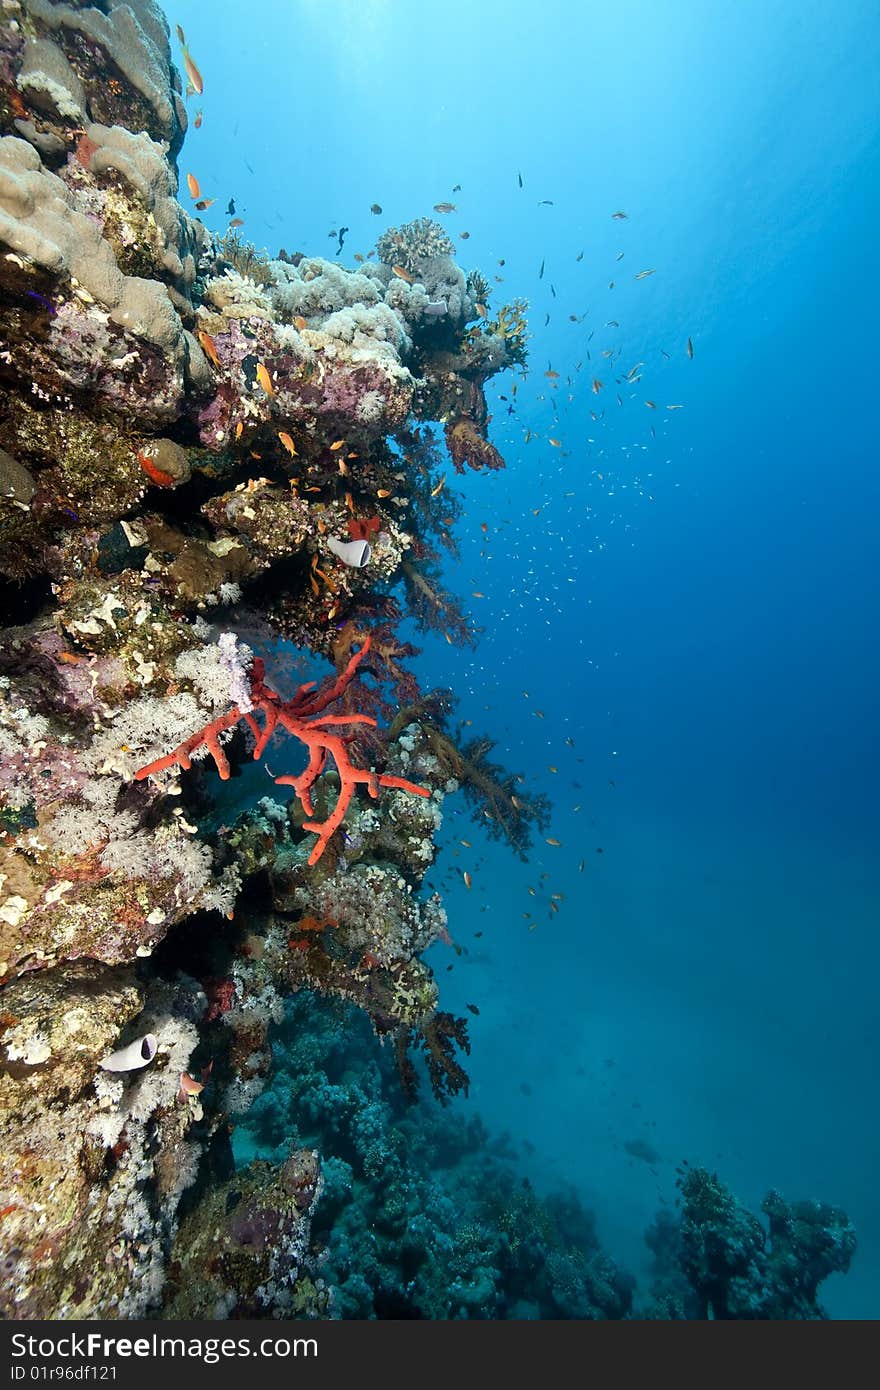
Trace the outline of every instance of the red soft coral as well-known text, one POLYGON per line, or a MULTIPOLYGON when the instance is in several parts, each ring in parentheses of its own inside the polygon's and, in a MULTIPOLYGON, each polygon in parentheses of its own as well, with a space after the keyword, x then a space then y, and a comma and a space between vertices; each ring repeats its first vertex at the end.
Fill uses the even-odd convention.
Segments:
POLYGON ((340 790, 335 807, 325 821, 308 820, 303 827, 319 836, 307 861, 314 866, 336 829, 341 825, 357 784, 365 784, 371 797, 376 798, 380 787, 395 787, 427 798, 431 792, 405 779, 353 766, 347 754, 345 736, 329 732, 332 727, 348 724, 376 725, 376 721, 364 714, 322 715, 323 711, 347 689, 361 661, 371 647, 369 635, 357 653, 353 654, 344 670, 331 685, 316 689, 315 682, 301 685, 288 701, 264 683, 265 665, 259 657, 253 661, 250 697, 253 710, 262 712, 265 722, 261 728, 253 714, 237 706, 204 727, 167 755, 136 771, 137 781, 176 765, 185 770, 191 766, 191 755, 203 745, 211 755, 223 781, 231 776, 228 760, 220 742, 220 734, 244 720, 255 736, 254 760, 260 758, 278 725, 304 743, 310 752, 305 770, 297 776, 289 775, 274 778, 276 784, 292 786, 306 814, 313 817, 312 788, 331 757, 340 777, 340 790))

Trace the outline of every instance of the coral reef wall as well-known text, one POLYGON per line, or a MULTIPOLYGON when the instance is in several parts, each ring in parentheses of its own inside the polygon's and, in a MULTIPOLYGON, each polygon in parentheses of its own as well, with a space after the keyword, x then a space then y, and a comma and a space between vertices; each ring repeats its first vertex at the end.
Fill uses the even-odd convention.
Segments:
MULTIPOLYGON (((446 234, 427 217, 384 233, 371 257, 353 269, 297 252, 272 258, 231 230, 219 240, 179 204, 177 157, 187 128, 186 106, 164 16, 152 1, 5 0, 0 11, 0 1064, 0 1195, 5 1249, 0 1305, 3 1317, 139 1316, 159 1308, 178 1245, 199 1239, 192 1214, 205 1201, 224 1208, 233 1172, 229 1128, 260 1092, 270 1060, 266 1034, 286 994, 303 988, 354 1002, 392 1046, 408 1091, 423 1068, 439 1097, 465 1088, 466 1023, 443 1012, 422 951, 447 930, 441 901, 420 893, 446 796, 465 785, 481 813, 520 853, 547 807, 512 794, 513 778, 457 745, 445 727, 449 698, 420 692, 396 626, 406 612, 460 644, 476 640, 466 614, 439 582, 439 546, 451 552, 458 507, 431 422, 443 427, 453 470, 503 466, 487 435, 486 378, 526 360, 522 304, 488 315, 486 280, 457 266, 446 234), (300 681, 289 644, 324 661, 325 681, 300 681), (243 769, 259 759, 260 791, 243 769)), ((308 1221, 321 1186, 317 1157, 305 1149, 277 1170, 258 1165, 234 1178, 238 1197, 210 1313, 321 1313, 327 1294, 309 1272, 308 1221)), ((186 1317, 186 1291, 166 1292, 186 1317)))
MULTIPOLYGON (((177 159, 187 128, 186 102, 165 19, 152 0, 0 0, 0 1317, 11 1318, 318 1316, 627 1316, 632 1284, 600 1250, 590 1220, 574 1204, 546 1206, 491 1154, 475 1120, 452 1146, 433 1106, 403 1125, 403 1104, 425 1080, 441 1103, 466 1088, 467 1023, 445 1011, 424 951, 448 933, 443 903, 424 889, 447 796, 464 792, 478 821, 523 856, 550 807, 491 757, 491 736, 455 741, 449 691, 420 691, 402 620, 472 646, 478 633, 441 578, 441 554, 455 555, 455 472, 504 466, 490 438, 485 381, 527 361, 524 303, 489 307, 489 281, 459 266, 444 230, 428 217, 386 230, 358 265, 248 245, 234 225, 219 239, 179 204, 177 159), (301 1018, 304 1035, 281 1034, 286 1068, 272 1066, 271 1028, 301 1018), (236 1168, 230 1136, 238 1124, 254 1137, 251 1161, 236 1168), (388 1043, 377 1063, 366 1050, 376 1037, 388 1043)), ((848 1264, 855 1242, 842 1212, 767 1198, 771 1238, 708 1174, 693 1174, 681 1219, 654 1232, 662 1315, 818 1316, 817 1283, 848 1264)))

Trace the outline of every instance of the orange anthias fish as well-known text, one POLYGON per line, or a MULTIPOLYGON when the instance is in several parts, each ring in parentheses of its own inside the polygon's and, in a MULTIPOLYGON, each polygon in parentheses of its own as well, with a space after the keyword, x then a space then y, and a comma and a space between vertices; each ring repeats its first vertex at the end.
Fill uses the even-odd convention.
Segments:
POLYGON ((203 113, 200 109, 196 114, 194 121, 194 129, 200 129, 203 121, 203 113))
POLYGON ((193 199, 198 199, 202 196, 199 182, 192 173, 187 173, 186 178, 187 184, 190 194, 193 199))
POLYGON ((438 496, 445 486, 446 475, 444 474, 436 486, 432 489, 430 494, 432 498, 438 496))
POLYGON ((341 449, 345 446, 345 440, 340 439, 335 441, 331 443, 329 447, 331 451, 337 451, 341 449))
POLYGON ((206 211, 216 200, 216 198, 204 198, 206 199, 201 199, 195 203, 195 206, 198 211, 206 211))
POLYGON ((293 321, 294 325, 298 331, 304 330, 307 326, 307 322, 306 318, 300 315, 295 315, 293 321))
POLYGON ((392 273, 406 282, 412 285, 415 281, 415 277, 404 268, 398 265, 394 265, 392 268, 392 273))
POLYGON ((189 52, 182 27, 178 24, 176 28, 177 37, 181 45, 185 70, 191 87, 195 94, 202 95, 204 88, 204 82, 200 72, 189 52))
POLYGON ((184 1101, 190 1096, 197 1096, 203 1091, 205 1083, 195 1080, 185 1071, 180 1073, 180 1087, 178 1093, 178 1101, 184 1101))
POLYGON ((275 394, 275 390, 268 370, 261 361, 256 368, 256 377, 259 384, 266 393, 271 396, 275 394))
POLYGON ((294 442, 289 433, 282 431, 278 431, 278 437, 280 442, 287 452, 293 457, 297 456, 297 453, 294 442))
POLYGON ((472 884, 472 878, 469 872, 466 869, 463 873, 463 878, 466 888, 470 891, 472 884))
POLYGON ((244 223, 243 219, 236 217, 231 220, 229 224, 229 229, 236 229, 242 227, 244 223))
POLYGON ((216 367, 221 368, 221 362, 213 338, 206 331, 202 330, 197 333, 197 338, 202 349, 216 367))

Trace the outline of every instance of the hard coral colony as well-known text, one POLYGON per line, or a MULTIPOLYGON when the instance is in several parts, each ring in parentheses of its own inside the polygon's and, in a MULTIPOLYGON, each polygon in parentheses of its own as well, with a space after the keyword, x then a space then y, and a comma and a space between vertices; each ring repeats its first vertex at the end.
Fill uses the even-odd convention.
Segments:
MULTIPOLYGON (((342 1159, 318 1155, 326 1136, 291 1125, 281 1153, 234 1167, 230 1117, 249 1115, 272 1073, 269 1031, 293 1008, 331 1007, 354 1025, 384 1038, 408 1093, 422 1069, 440 1100, 466 1089, 467 1023, 443 1010, 426 949, 450 938, 440 896, 423 892, 447 796, 463 787, 479 820, 523 855, 548 806, 489 758, 491 740, 455 741, 448 693, 420 691, 400 625, 406 620, 472 646, 476 629, 441 577, 440 547, 453 555, 461 502, 445 481, 443 437, 454 469, 498 469, 504 461, 488 437, 487 379, 527 361, 523 302, 488 312, 489 281, 458 266, 444 229, 426 216, 386 232, 357 269, 299 252, 268 255, 231 229, 218 239, 180 203, 178 160, 187 126, 184 79, 173 61, 169 27, 152 0, 2 0, 0 51, 0 598, 0 1201, 4 1238, 0 1311, 2 1318, 317 1317, 368 1303, 361 1284, 319 1259, 312 1226, 323 1189, 343 1190, 342 1159), (295 794, 285 803, 260 794, 247 772, 280 731, 307 749, 306 768, 273 778, 295 794), (277 693, 306 655, 333 663, 334 676, 277 693), (200 773, 210 756, 220 781, 200 773)), ((474 1210, 465 1263, 496 1262, 540 1227, 549 1274, 537 1303, 553 1317, 586 1307, 623 1317, 628 1293, 593 1242, 567 1242, 538 1203, 507 1192, 503 1209, 474 1210)), ((382 1218, 390 1230, 404 1182, 398 1145, 382 1218)), ((184 72, 194 94, 207 85, 180 32, 184 72)), ((377 1144, 356 1159, 374 1179, 386 1157, 377 1144)), ((447 1305, 421 1289, 410 1306, 443 1315, 447 1305)), ((353 1062, 347 1087, 355 1110, 367 1105, 353 1062)), ((843 1230, 840 1214, 825 1209, 815 1225, 843 1230)), ((274 1073, 273 1089, 306 1082, 274 1073)), ((330 1054, 319 1020, 311 1041, 330 1054)), ((429 1190, 414 1165, 411 1191, 429 1190)), ((519 1265, 507 1290, 526 1287, 519 1265)))

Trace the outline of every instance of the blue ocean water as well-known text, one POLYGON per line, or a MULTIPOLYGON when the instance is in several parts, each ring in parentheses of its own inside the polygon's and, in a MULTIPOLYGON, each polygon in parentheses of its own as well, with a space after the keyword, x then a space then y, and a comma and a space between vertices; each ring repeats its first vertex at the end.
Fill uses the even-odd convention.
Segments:
POLYGON ((434 879, 445 890, 452 935, 470 954, 433 949, 446 1008, 473 1002, 470 1109, 534 1147, 527 1162, 537 1187, 570 1180, 596 1211, 601 1239, 637 1275, 647 1262, 642 1235, 682 1158, 711 1167, 752 1207, 770 1187, 843 1206, 861 1242, 851 1273, 822 1289, 833 1317, 876 1317, 880 1308, 880 1224, 876 1087, 878 948, 876 538, 880 501, 873 384, 880 123, 875 92, 880 26, 874 4, 622 0, 618 5, 387 0, 263 0, 259 6, 185 0, 169 5, 205 75, 202 129, 190 131, 180 163, 218 196, 216 229, 230 195, 256 245, 333 255, 329 229, 349 226, 343 257, 368 251, 382 229, 455 201, 448 223, 462 264, 502 278, 497 297, 531 301, 528 380, 494 379, 492 438, 507 458, 507 472, 454 480, 466 500, 461 559, 447 575, 484 630, 475 654, 422 638, 422 684, 454 687, 462 716, 498 739, 500 757, 554 799, 553 826, 523 865, 474 829, 464 807, 449 819, 434 879), (622 1147, 641 1137, 660 1155, 651 1167, 622 1147))

